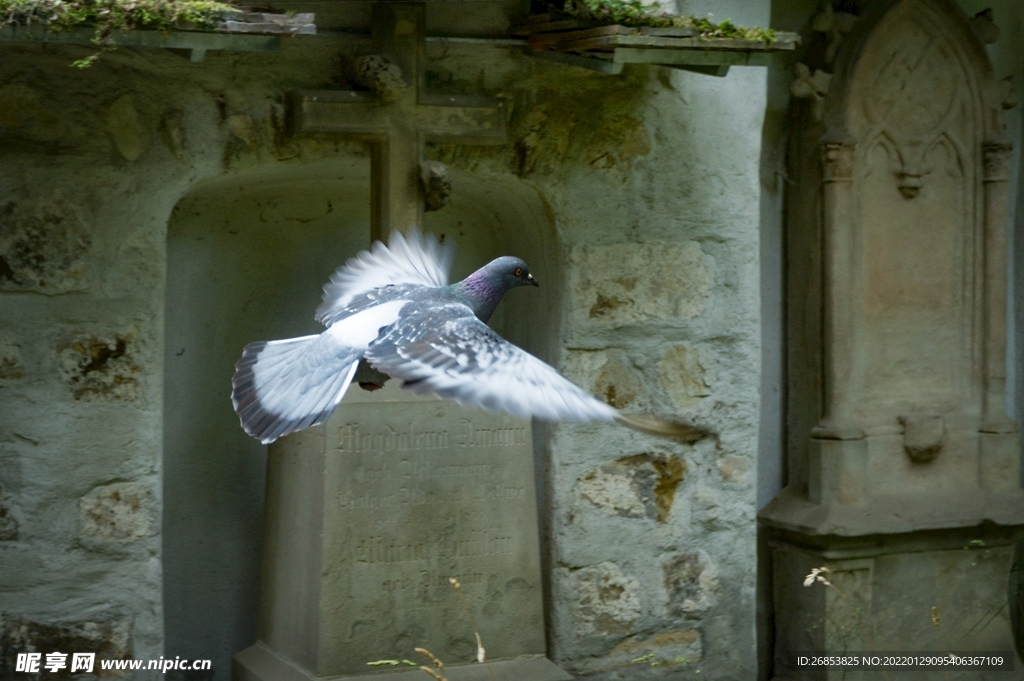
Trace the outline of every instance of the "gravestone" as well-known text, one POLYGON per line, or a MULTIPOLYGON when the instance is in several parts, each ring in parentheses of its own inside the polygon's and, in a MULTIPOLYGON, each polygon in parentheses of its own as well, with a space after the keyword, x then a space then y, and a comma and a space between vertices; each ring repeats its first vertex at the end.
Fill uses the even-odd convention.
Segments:
MULTIPOLYGON (((801 652, 884 651, 1012 651, 1006 589, 1015 541, 1024 527, 1018 430, 1005 411, 1007 167, 1011 149, 1004 137, 1001 90, 984 49, 962 9, 947 0, 881 0, 870 5, 838 46, 832 78, 818 108, 801 104, 791 147, 794 183, 789 205, 789 485, 761 512, 772 537, 775 620, 775 673, 783 678, 842 678, 849 670, 797 667, 794 656, 801 652), (804 577, 825 566, 831 586, 804 577)), ((987 678, 986 671, 972 671, 956 678, 987 678)))
MULTIPOLYGON (((235 679, 304 679, 364 674, 382 669, 368 662, 410 659, 427 664, 413 649, 425 647, 447 664, 469 663, 477 657, 476 631, 495 669, 510 678, 561 679, 570 678, 546 659, 531 431, 529 421, 462 407, 439 398, 414 396, 391 382, 378 392, 351 390, 328 423, 287 437, 270 447, 259 642, 236 657, 235 679), (450 582, 449 578, 457 578, 465 605, 450 582)), ((454 672, 449 678, 491 678, 487 666, 476 663, 454 672)))

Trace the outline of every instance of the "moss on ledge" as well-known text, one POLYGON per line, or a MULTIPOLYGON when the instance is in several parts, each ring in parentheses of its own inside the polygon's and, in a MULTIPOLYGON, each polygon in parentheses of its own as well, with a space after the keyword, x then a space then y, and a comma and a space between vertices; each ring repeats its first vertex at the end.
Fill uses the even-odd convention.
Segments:
MULTIPOLYGON (((106 50, 115 47, 114 32, 140 29, 149 30, 215 30, 227 15, 238 11, 235 6, 211 0, 0 0, 0 26, 45 26, 46 30, 58 32, 84 27, 95 27, 93 42, 106 50)), ((88 67, 99 57, 97 53, 72 63, 74 67, 88 67)))
POLYGON ((755 40, 770 43, 774 41, 776 36, 774 29, 754 27, 748 28, 734 25, 729 18, 717 24, 706 18, 672 15, 646 4, 641 0, 566 0, 565 6, 559 13, 563 15, 609 25, 616 24, 633 27, 676 28, 689 28, 695 30, 699 37, 706 39, 722 39, 755 40))

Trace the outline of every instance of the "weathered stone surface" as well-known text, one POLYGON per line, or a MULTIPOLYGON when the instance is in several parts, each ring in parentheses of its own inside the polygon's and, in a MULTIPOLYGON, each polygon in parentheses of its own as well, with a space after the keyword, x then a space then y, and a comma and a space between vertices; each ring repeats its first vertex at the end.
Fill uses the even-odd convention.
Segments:
POLYGON ((164 143, 176 160, 183 162, 187 162, 186 150, 187 138, 184 123, 184 113, 179 109, 175 108, 166 112, 161 120, 160 131, 164 143))
POLYGON ((927 463, 934 459, 941 449, 945 441, 945 424, 941 416, 908 415, 897 418, 904 427, 904 448, 911 460, 917 463, 927 463))
MULTIPOLYGON (((1000 484, 997 478, 1018 480, 1019 458, 997 453, 1019 449, 1019 437, 1006 409, 1006 245, 1009 148, 1003 140, 1002 108, 992 69, 962 12, 940 3, 900 3, 861 19, 864 36, 840 51, 847 65, 837 71, 825 100, 826 114, 822 124, 800 121, 793 128, 818 158, 803 158, 792 171, 801 190, 792 194, 790 237, 789 449, 791 501, 803 496, 825 507, 814 522, 815 532, 853 534, 970 525, 985 517, 999 523, 1024 522, 1024 491, 1000 484), (948 512, 934 513, 930 500, 937 495, 956 495, 947 501, 948 512), (871 513, 851 509, 844 519, 830 509, 863 503, 871 513)), ((792 513, 768 514, 787 523, 801 513, 792 502, 779 502, 792 513)))
MULTIPOLYGON (((36 621, 10 613, 0 612, 0 650, 5 651, 0 661, 0 678, 27 678, 23 672, 15 672, 15 665, 18 653, 29 652, 61 652, 67 654, 69 661, 72 652, 96 653, 94 672, 100 678, 122 677, 127 673, 123 671, 103 671, 98 660, 113 660, 130 659, 132 655, 131 637, 132 623, 130 619, 110 613, 104 617, 82 621, 36 621)), ((67 679, 72 678, 69 665, 56 673, 42 672, 41 678, 67 679)))
POLYGON ((67 123, 58 113, 49 107, 44 94, 38 90, 24 83, 13 83, 0 88, 0 127, 7 136, 17 139, 19 137, 46 144, 52 143, 60 139, 66 132, 67 123))
MULTIPOLYGON (((926 551, 914 534, 891 537, 882 553, 872 537, 846 544, 862 557, 847 559, 827 558, 832 549, 809 549, 781 540, 773 553, 776 630, 779 634, 775 667, 793 678, 813 678, 797 672, 791 652, 799 650, 838 650, 865 651, 897 646, 920 650, 961 646, 968 650, 1013 651, 1013 630, 1007 608, 1007 577, 1013 566, 1012 533, 1001 529, 984 533, 974 530, 949 530, 926 551), (814 568, 828 567, 827 578, 835 588, 816 581, 806 587, 802 584, 814 568)), ((982 675, 963 675, 967 678, 987 678, 982 675)))
POLYGON ((636 636, 625 639, 612 650, 608 657, 609 662, 619 662, 619 666, 628 660, 629 664, 643 664, 650 667, 665 669, 687 669, 692 665, 700 662, 702 655, 702 637, 699 630, 689 629, 688 630, 663 632, 648 636, 636 636))
POLYGON ((85 258, 92 240, 80 206, 64 199, 58 191, 45 200, 10 200, 0 205, 0 291, 37 291, 45 293, 61 293, 85 289, 85 258))
MULTIPOLYGON (((363 143, 286 136, 281 87, 330 89, 339 72, 339 53, 365 42, 285 42, 279 55, 212 55, 200 68, 166 51, 117 50, 84 72, 67 68, 76 47, 13 47, 0 64, 0 83, 26 83, 36 105, 10 105, 19 122, 0 131, 0 182, 7 196, 35 198, 22 187, 74 187, 93 242, 83 257, 90 293, 57 299, 25 294, 0 301, 1 327, 21 344, 24 372, 0 412, 4 443, 22 464, 9 488, 50 509, 20 523, 25 552, 3 551, 0 600, 18 612, 62 609, 68 620, 85 620, 104 602, 121 602, 134 616, 133 641, 139 658, 169 653, 214 658, 218 674, 227 674, 237 641, 253 638, 258 522, 263 491, 261 450, 241 435, 222 391, 239 348, 250 340, 315 332, 308 312, 332 269, 366 242, 367 154, 363 143), (155 536, 139 540, 117 555, 68 549, 77 531, 77 503, 84 491, 113 478, 129 480, 161 468, 166 499, 175 500, 163 549, 155 536), (130 328, 139 327, 138 380, 146 401, 72 400, 52 357, 75 338, 52 340, 52 329, 66 327, 106 343, 130 328), (179 108, 187 164, 155 145, 127 163, 106 129, 105 108, 130 91, 140 126, 155 133, 165 112, 179 108), (224 249, 203 229, 165 240, 165 221, 180 196, 199 185, 210 189, 224 249), (352 168, 327 201, 310 189, 309 177, 334 178, 352 168), (64 582, 27 592, 23 581, 50 573, 59 564, 64 582), (250 116, 254 147, 236 137, 226 118, 250 116), (312 227, 331 209, 338 240, 312 237, 312 227), (164 330, 185 329, 163 358, 158 351, 164 330), (167 276, 166 323, 164 289, 165 248, 176 252, 175 276, 167 276), (241 268, 242 254, 263 253, 264 272, 241 268), (191 323, 197 297, 218 313, 191 323), (180 387, 161 411, 163 369, 166 381, 180 387), (160 461, 164 435, 183 442, 160 461), (241 193, 260 208, 245 212, 232 199, 241 193), (181 405, 189 401, 211 406, 196 417, 181 405), (183 458, 195 464, 185 475, 177 467, 183 458)), ((444 159, 459 182, 450 207, 427 216, 429 227, 475 249, 457 276, 490 257, 514 252, 543 274, 541 289, 512 292, 492 321, 497 329, 553 363, 580 349, 621 348, 624 373, 609 371, 615 401, 631 411, 669 413, 673 406, 659 384, 658 365, 668 346, 685 341, 730 377, 709 377, 716 394, 698 404, 723 438, 721 446, 660 443, 611 425, 557 425, 537 434, 539 479, 545 486, 553 608, 569 607, 564 588, 572 579, 558 565, 592 566, 610 560, 638 582, 641 613, 630 640, 643 642, 663 632, 705 629, 707 673, 752 677, 753 522, 735 510, 754 505, 750 487, 723 481, 714 463, 725 453, 752 457, 757 445, 757 171, 764 95, 765 69, 736 69, 725 79, 637 68, 616 79, 522 57, 507 47, 446 41, 427 43, 430 65, 451 71, 467 93, 505 96, 515 140, 535 134, 537 144, 450 152, 444 159), (606 317, 589 318, 596 295, 572 318, 569 255, 582 244, 699 242, 713 282, 703 312, 680 326, 676 316, 649 318, 621 331, 606 317), (688 461, 667 520, 625 517, 576 500, 573 489, 584 473, 625 454, 656 451, 688 461), (722 570, 724 597, 700 622, 681 624, 665 612, 661 556, 690 549, 702 544, 722 570), (698 484, 727 487, 715 530, 690 522, 691 490, 698 484), (631 371, 645 391, 627 390, 631 371), (575 509, 578 517, 568 529, 559 526, 575 509), (605 338, 583 337, 597 327, 605 338)), ((549 633, 550 652, 568 667, 608 655, 623 637, 605 636, 590 650, 576 644, 573 619, 559 613, 549 633)), ((756 16, 732 17, 746 24, 768 25, 768 3, 759 1, 756 16)), ((178 226, 199 220, 182 201, 178 226)), ((639 664, 615 675, 658 673, 639 664)))
POLYGON ((677 244, 669 243, 615 244, 604 246, 579 246, 570 255, 570 293, 572 297, 572 315, 581 323, 591 322, 618 326, 656 320, 691 320, 703 311, 712 283, 705 255, 698 242, 691 241, 677 244))
POLYGON ((0 541, 10 541, 18 539, 19 533, 19 524, 16 515, 16 511, 13 498, 3 487, 0 487, 0 541))
POLYGON ((611 349, 604 351, 572 352, 567 359, 566 375, 579 384, 586 388, 589 393, 598 397, 617 409, 621 409, 637 401, 644 393, 643 385, 636 369, 632 366, 623 350, 611 349))
POLYGON ((76 400, 113 400, 134 401, 140 399, 141 368, 138 363, 138 331, 134 329, 125 332, 101 335, 85 334, 79 335, 67 346, 59 350, 60 367, 62 378, 71 389, 76 400))
POLYGON ((111 136, 117 150, 126 161, 135 161, 140 157, 145 149, 148 136, 131 95, 126 94, 119 97, 107 108, 104 117, 107 131, 111 136))
POLYGON ((726 481, 736 483, 742 483, 748 481, 751 468, 751 461, 746 457, 730 454, 718 458, 716 464, 722 476, 726 481))
POLYGON ((368 55, 352 59, 352 78, 360 85, 374 91, 383 102, 395 102, 408 85, 403 76, 400 66, 380 55, 368 55))
POLYGON ((441 209, 449 203, 451 197, 452 185, 447 166, 441 162, 432 160, 420 162, 420 180, 423 188, 425 201, 424 211, 436 211, 441 209))
POLYGON ((663 568, 666 590, 669 596, 669 606, 673 612, 686 618, 695 618, 716 603, 719 589, 718 571, 707 552, 703 550, 698 550, 680 554, 664 561, 663 568))
POLYGON ((21 354, 20 346, 13 341, 0 339, 0 388, 11 385, 19 379, 24 376, 24 367, 21 354))
POLYGON ((687 409, 694 406, 700 399, 710 395, 711 391, 707 383, 705 367, 701 363, 699 349, 686 344, 677 344, 670 347, 664 355, 659 365, 662 386, 679 409, 687 409))
POLYGON ((619 637, 631 633, 633 624, 641 615, 640 585, 636 577, 624 574, 618 565, 612 562, 604 562, 597 565, 578 569, 570 574, 573 586, 570 606, 574 614, 574 624, 578 637, 619 637))
POLYGON ((628 517, 655 519, 659 522, 666 522, 671 512, 676 490, 686 473, 686 465, 681 459, 670 455, 658 455, 645 453, 619 458, 583 475, 575 487, 578 500, 585 501, 607 512, 628 517))
POLYGON ((231 114, 226 119, 226 124, 234 139, 241 143, 249 149, 255 149, 257 145, 256 134, 253 121, 248 115, 242 114, 231 114))
POLYGON ((79 537, 85 546, 117 546, 133 543, 156 532, 154 499, 148 485, 137 482, 120 482, 95 488, 81 498, 79 503, 80 517, 80 528, 79 537))
POLYGON ((474 660, 477 649, 473 626, 448 578, 457 578, 490 660, 545 652, 530 424, 511 417, 462 408, 437 398, 418 398, 391 381, 377 392, 351 391, 326 425, 285 438, 271 448, 260 638, 273 651, 318 675, 365 672, 367 661, 407 657, 414 646, 425 647, 450 664, 474 660), (310 625, 320 636, 302 635, 310 625), (295 533, 294 527, 309 527, 311 532, 295 533))

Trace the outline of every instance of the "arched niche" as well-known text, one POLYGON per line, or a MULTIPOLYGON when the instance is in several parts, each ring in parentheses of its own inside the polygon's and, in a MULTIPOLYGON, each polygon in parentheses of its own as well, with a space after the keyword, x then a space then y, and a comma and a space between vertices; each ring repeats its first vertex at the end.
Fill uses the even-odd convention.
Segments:
MULTIPOLYGON (((180 199, 168 223, 165 334, 163 567, 166 647, 183 656, 213 658, 215 669, 230 669, 231 657, 256 639, 266 448, 242 432, 229 400, 233 366, 247 342, 317 333, 322 328, 312 317, 329 274, 369 243, 369 163, 365 158, 351 157, 300 166, 263 167, 247 173, 209 181, 180 199)), ((526 259, 542 288, 510 292, 490 325, 535 354, 549 355, 551 338, 557 338, 560 270, 554 229, 545 203, 533 189, 515 179, 489 178, 454 172, 452 204, 427 216, 425 229, 455 240, 458 247, 451 280, 458 280, 495 256, 512 253, 526 259)))
POLYGON ((827 93, 819 104, 794 100, 789 154, 791 186, 787 205, 788 485, 761 513, 771 535, 774 678, 812 678, 794 662, 802 651, 920 650, 934 642, 937 619, 969 650, 1010 650, 1013 644, 1006 598, 1014 545, 1024 523, 1016 426, 1005 413, 1006 275, 1006 169, 1010 148, 1004 139, 997 83, 984 49, 962 9, 951 0, 879 0, 869 3, 839 47, 827 93), (820 581, 804 582, 811 569, 825 567, 830 586, 850 597, 834 598, 820 581), (965 547, 981 545, 987 553, 985 571, 965 547))
POLYGON ((971 524, 983 518, 1010 523, 1022 516, 1016 424, 1006 415, 1006 184, 1010 146, 1004 137, 1000 91, 987 55, 963 11, 951 0, 882 0, 869 4, 839 48, 828 91, 819 107, 796 104, 790 155, 794 185, 789 197, 788 254, 789 340, 789 480, 787 517, 797 514, 803 500, 830 509, 812 524, 818 529, 851 534, 918 529, 950 521, 950 514, 935 506, 944 495, 957 495, 956 524, 971 524), (869 516, 852 509, 867 505, 869 516))

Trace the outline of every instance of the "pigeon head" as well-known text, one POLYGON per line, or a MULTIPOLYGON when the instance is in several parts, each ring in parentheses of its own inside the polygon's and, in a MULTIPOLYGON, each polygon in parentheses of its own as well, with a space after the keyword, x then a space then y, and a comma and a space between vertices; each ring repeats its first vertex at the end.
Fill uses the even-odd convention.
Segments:
POLYGON ((488 276, 501 283, 506 290, 519 286, 528 285, 539 286, 538 282, 534 279, 525 262, 517 257, 505 256, 494 260, 482 269, 488 272, 488 276))
POLYGON ((523 260, 510 256, 503 256, 492 261, 472 274, 456 286, 479 319, 487 321, 506 292, 515 287, 528 285, 539 286, 523 260))

